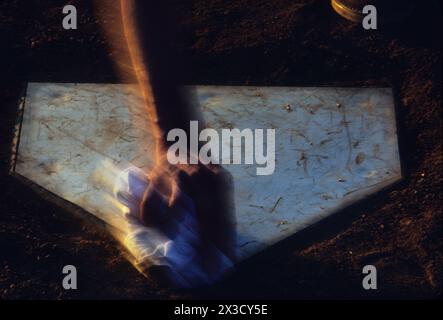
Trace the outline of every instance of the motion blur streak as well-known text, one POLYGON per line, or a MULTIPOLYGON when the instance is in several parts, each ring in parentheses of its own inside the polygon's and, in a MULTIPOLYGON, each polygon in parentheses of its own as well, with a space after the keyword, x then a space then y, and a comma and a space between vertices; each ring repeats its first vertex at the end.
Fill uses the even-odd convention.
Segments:
POLYGON ((167 149, 171 143, 165 138, 171 129, 181 128, 188 133, 190 120, 204 122, 197 107, 181 88, 184 63, 179 58, 172 45, 177 32, 168 4, 155 1, 122 0, 117 3, 109 1, 98 1, 97 5, 115 64, 123 81, 136 82, 139 96, 143 98, 149 132, 156 140, 155 152, 145 155, 154 159, 155 166, 147 173, 131 165, 125 169, 113 168, 109 171, 113 177, 112 197, 123 205, 120 214, 125 217, 124 235, 117 236, 135 259, 134 265, 148 277, 153 266, 162 266, 161 272, 172 285, 189 288, 214 282, 233 266, 235 239, 232 199, 227 194, 233 189, 227 186, 226 173, 219 167, 204 167, 200 164, 194 165, 170 165, 167 160, 167 149), (112 16, 112 25, 103 23, 112 16))

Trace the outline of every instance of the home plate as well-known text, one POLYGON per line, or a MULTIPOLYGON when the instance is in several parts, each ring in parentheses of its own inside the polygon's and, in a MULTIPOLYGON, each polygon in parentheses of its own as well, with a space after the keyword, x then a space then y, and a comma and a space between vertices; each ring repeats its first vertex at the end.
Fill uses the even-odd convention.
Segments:
MULTIPOLYGON (((237 247, 240 260, 244 259, 314 223, 398 181, 401 175, 393 94, 390 88, 342 88, 195 86, 188 89, 194 91, 208 126, 215 129, 228 128, 276 128, 275 153, 275 172, 270 175, 255 175, 256 165, 225 165, 234 178, 234 195, 237 229, 237 247)), ((66 84, 30 83, 21 109, 22 119, 16 138, 13 173, 31 181, 50 193, 71 203, 101 220, 118 239, 123 240, 127 232, 121 206, 113 197, 114 173, 133 165, 147 172, 153 166, 154 142, 150 134, 146 112, 134 86, 118 84, 66 84)))

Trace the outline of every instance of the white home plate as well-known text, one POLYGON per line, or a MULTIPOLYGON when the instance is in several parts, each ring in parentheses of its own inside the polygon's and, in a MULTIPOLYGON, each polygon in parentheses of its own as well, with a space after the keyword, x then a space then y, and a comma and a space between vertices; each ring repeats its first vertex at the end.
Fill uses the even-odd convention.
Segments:
MULTIPOLYGON (((401 175, 392 89, 382 88, 317 88, 197 86, 189 89, 195 90, 208 125, 214 129, 229 128, 276 128, 276 167, 273 175, 256 176, 256 165, 226 165, 234 178, 239 257, 243 259, 337 211, 399 180, 401 175)), ((134 87, 129 85, 103 84, 56 84, 29 83, 27 91, 14 172, 25 177, 58 196, 73 203, 102 220, 124 237, 126 229, 121 206, 114 198, 112 190, 117 172, 132 165, 148 171, 153 162, 151 158, 154 149, 146 114, 134 87)))

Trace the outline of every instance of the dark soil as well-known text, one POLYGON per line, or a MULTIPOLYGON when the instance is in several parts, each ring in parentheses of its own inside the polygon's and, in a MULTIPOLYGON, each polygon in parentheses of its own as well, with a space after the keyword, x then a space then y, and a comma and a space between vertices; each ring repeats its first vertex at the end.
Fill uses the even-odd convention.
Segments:
POLYGON ((27 81, 66 82, 118 82, 90 0, 2 0, 0 4, 0 106, 0 299, 150 298, 352 298, 437 298, 443 289, 442 211, 442 160, 441 61, 441 10, 435 1, 422 1, 410 18, 397 25, 381 26, 378 31, 366 31, 359 25, 345 21, 333 13, 327 0, 249 0, 227 1, 216 0, 174 1, 180 20, 183 41, 177 46, 189 57, 193 72, 187 78, 188 84, 295 85, 390 86, 395 88, 404 179, 401 183, 306 230, 240 265, 234 273, 217 285, 189 292, 176 293, 160 287, 137 272, 124 257, 112 237, 83 225, 82 221, 40 197, 26 185, 8 175, 11 143, 18 102, 27 81), (79 29, 75 31, 62 30, 62 7, 68 3, 76 4, 79 14, 79 29), (79 290, 66 292, 61 285, 62 267, 67 264, 78 266, 79 290), (378 268, 379 289, 369 292, 362 289, 362 266, 372 264, 378 268))

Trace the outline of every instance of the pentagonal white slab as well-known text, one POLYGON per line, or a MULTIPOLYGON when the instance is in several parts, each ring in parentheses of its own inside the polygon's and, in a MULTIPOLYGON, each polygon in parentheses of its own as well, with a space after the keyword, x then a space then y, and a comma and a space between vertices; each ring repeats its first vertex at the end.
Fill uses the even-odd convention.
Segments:
MULTIPOLYGON (((390 88, 319 88, 198 86, 189 88, 195 90, 208 125, 216 129, 227 128, 276 128, 276 168, 274 174, 267 176, 256 176, 256 165, 230 165, 226 167, 234 177, 239 256, 243 259, 327 216, 399 180, 401 173, 397 140, 393 96, 390 88)), ((148 171, 153 163, 149 157, 154 149, 141 100, 131 85, 85 84, 45 84, 30 83, 27 91, 15 172, 31 180, 51 192, 77 205, 114 227, 123 236, 127 232, 121 206, 114 198, 112 191, 117 173, 131 164, 148 171)))

